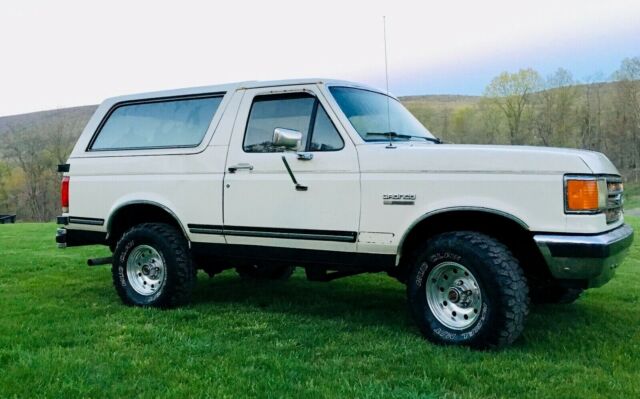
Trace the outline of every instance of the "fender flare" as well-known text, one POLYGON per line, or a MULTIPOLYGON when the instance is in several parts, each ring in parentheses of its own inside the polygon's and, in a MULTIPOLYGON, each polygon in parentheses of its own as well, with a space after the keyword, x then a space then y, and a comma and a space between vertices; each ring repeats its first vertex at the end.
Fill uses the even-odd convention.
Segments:
POLYGON ((398 261, 401 256, 404 244, 406 239, 417 225, 429 218, 433 216, 445 213, 462 212, 481 212, 500 216, 511 220, 519 225, 526 230, 529 230, 529 226, 521 219, 509 213, 490 208, 467 206, 459 206, 451 207, 443 208, 428 212, 412 222, 412 224, 407 228, 398 244, 398 261))
POLYGON ((167 206, 157 202, 149 200, 130 200, 132 201, 127 201, 120 204, 110 212, 110 214, 106 224, 107 238, 108 238, 112 228, 113 220, 120 210, 128 206, 135 205, 147 205, 154 206, 164 211, 172 217, 180 228, 185 238, 190 241, 186 231, 183 225, 180 220, 174 212, 167 206))

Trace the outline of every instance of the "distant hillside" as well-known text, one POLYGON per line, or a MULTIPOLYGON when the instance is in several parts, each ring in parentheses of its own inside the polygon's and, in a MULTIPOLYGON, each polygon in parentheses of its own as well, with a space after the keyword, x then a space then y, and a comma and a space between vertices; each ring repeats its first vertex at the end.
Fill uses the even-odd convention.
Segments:
MULTIPOLYGON (((97 107, 96 105, 73 107, 0 117, 0 135, 13 128, 35 128, 45 133, 48 126, 64 121, 69 126, 77 126, 83 128, 97 107)), ((399 98, 411 112, 424 122, 432 122, 432 114, 442 111, 451 112, 462 108, 473 107, 483 98, 479 96, 457 95, 415 95, 413 96, 404 96, 399 98)), ((576 85, 577 90, 583 90, 590 86, 592 88, 599 88, 603 96, 611 96, 614 91, 614 83, 595 83, 588 85, 576 85)), ((74 128, 76 134, 81 133, 74 128)))
POLYGON ((403 96, 399 97, 400 101, 406 104, 422 103, 431 106, 468 106, 477 103, 481 98, 480 96, 460 95, 416 95, 412 96, 403 96))
MULTIPOLYGON (((75 126, 73 134, 78 136, 98 106, 93 105, 87 106, 81 106, 14 115, 0 117, 0 135, 14 129, 35 129, 44 134, 54 125, 59 125, 63 120, 66 126, 75 126), (77 127, 80 127, 79 132, 77 127)), ((400 100, 415 114, 419 117, 421 113, 420 111, 425 108, 433 110, 444 109, 455 109, 463 107, 473 106, 482 98, 478 96, 450 95, 422 95, 420 96, 410 96, 400 97, 400 100)))
MULTIPOLYGON (((79 126, 84 127, 96 109, 95 105, 83 106, 44 111, 0 117, 0 135, 14 129, 18 130, 36 128, 44 133, 46 132, 48 126, 64 121, 67 126, 79 126)), ((78 134, 81 132, 75 132, 78 134)))

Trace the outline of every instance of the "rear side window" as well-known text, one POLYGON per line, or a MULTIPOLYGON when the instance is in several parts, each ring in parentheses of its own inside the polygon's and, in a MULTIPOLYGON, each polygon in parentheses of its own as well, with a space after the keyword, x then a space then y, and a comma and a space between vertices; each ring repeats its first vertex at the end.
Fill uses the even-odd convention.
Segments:
POLYGON ((117 106, 110 112, 98 131, 97 135, 90 146, 90 150, 123 150, 140 149, 194 147, 200 144, 222 99, 222 95, 191 97, 156 101, 127 103, 117 106))

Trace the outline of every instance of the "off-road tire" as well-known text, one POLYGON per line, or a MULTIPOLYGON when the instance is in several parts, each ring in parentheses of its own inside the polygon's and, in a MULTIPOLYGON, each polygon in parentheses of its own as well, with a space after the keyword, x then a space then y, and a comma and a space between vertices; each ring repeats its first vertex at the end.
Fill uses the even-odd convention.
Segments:
POLYGON ((113 257, 112 271, 113 283, 120 298, 126 305, 137 306, 167 308, 183 305, 189 301, 196 282, 196 272, 189 251, 187 241, 181 231, 172 225, 157 223, 145 223, 133 227, 125 233, 117 243, 113 257), (150 295, 142 295, 133 288, 127 273, 127 260, 130 253, 139 245, 150 246, 160 254, 164 263, 166 278, 158 291, 150 295))
POLYGON ((246 266, 242 266, 236 267, 236 271, 242 279, 251 280, 279 280, 283 281, 289 279, 296 268, 292 266, 272 265, 254 265, 246 266))
POLYGON ((437 344, 447 344, 464 345, 479 349, 498 348, 513 343, 522 333, 528 313, 529 303, 527 281, 518 262, 505 245, 490 236, 472 231, 458 231, 443 233, 432 238, 422 247, 415 251, 411 259, 407 283, 407 292, 410 311, 424 337, 437 344), (478 300, 481 304, 472 324, 461 329, 453 329, 440 322, 430 308, 427 296, 427 279, 431 271, 440 264, 460 264, 468 270, 475 279, 479 287, 481 296, 478 300))

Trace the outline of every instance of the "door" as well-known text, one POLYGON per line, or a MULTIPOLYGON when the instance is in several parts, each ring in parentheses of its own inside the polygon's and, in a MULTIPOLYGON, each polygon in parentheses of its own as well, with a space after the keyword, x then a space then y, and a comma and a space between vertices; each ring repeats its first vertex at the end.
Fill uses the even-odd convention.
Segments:
POLYGON ((298 254, 314 255, 303 249, 355 253, 360 210, 359 171, 355 146, 334 121, 336 119, 315 85, 306 85, 284 92, 273 92, 279 88, 248 89, 243 98, 230 142, 224 184, 224 233, 229 244, 282 248, 282 254, 289 253, 284 248, 296 248, 298 254), (273 144, 274 129, 298 131, 302 134, 299 151, 293 151, 273 144))

